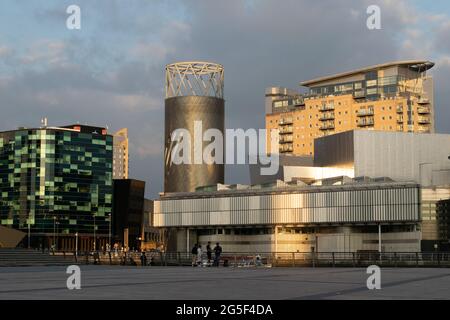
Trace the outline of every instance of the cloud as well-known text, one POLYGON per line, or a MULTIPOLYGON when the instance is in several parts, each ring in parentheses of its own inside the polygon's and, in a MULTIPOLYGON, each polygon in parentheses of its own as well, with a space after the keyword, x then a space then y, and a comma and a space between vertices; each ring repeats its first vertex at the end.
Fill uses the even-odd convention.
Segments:
MULTIPOLYGON (((82 31, 70 32, 65 29, 65 7, 57 1, 47 5, 36 5, 27 13, 28 6, 20 4, 21 10, 36 20, 29 22, 27 37, 33 37, 31 41, 19 41, 22 32, 18 29, 10 30, 11 37, 1 37, 0 55, 2 72, 0 79, 0 127, 5 130, 20 126, 35 126, 43 116, 48 116, 51 125, 58 125, 73 122, 107 125, 114 129, 129 127, 131 156, 130 165, 132 177, 147 180, 147 194, 154 197, 163 187, 164 66, 169 63, 184 60, 205 60, 224 64, 225 71, 226 127, 231 128, 264 128, 264 88, 275 85, 297 88, 300 81, 350 69, 397 59, 426 58, 437 61, 433 70, 436 86, 437 129, 442 132, 450 132, 450 125, 445 121, 450 115, 445 107, 450 98, 445 87, 450 80, 450 48, 448 44, 450 30, 447 13, 432 13, 417 9, 409 2, 402 0, 357 0, 339 1, 275 0, 243 1, 239 0, 217 1, 205 0, 169 1, 107 0, 91 1, 79 0, 82 11, 82 31), (382 30, 368 30, 366 26, 366 7, 374 3, 381 7, 382 30)), ((244 166, 226 166, 227 182, 248 182, 248 172, 244 166)), ((11 1, 10 9, 16 3, 11 1)))
POLYGON ((20 63, 25 64, 42 65, 46 67, 58 66, 62 66, 67 65, 68 61, 68 57, 65 55, 66 51, 66 43, 63 41, 54 41, 46 39, 36 42, 26 49, 26 53, 20 57, 20 63))

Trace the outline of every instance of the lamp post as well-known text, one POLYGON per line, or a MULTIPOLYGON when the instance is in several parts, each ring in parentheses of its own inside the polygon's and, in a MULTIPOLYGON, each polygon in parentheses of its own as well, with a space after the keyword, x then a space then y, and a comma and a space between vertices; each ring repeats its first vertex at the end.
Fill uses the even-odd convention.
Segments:
POLYGON ((381 239, 382 235, 381 222, 378 225, 378 250, 381 255, 382 250, 381 239))
POLYGON ((112 217, 111 213, 108 214, 109 218, 109 247, 111 251, 111 244, 112 246, 111 239, 111 231, 112 217))
POLYGON ((93 246, 95 252, 96 250, 96 217, 95 212, 93 216, 94 220, 94 241, 93 246))
POLYGON ((54 223, 53 228, 53 249, 55 248, 56 244, 55 245, 56 241, 56 216, 53 216, 54 223))
POLYGON ((59 227, 60 223, 58 220, 56 223, 56 238, 57 240, 55 246, 55 250, 58 250, 58 246, 59 234, 59 227))
POLYGON ((78 232, 76 232, 75 235, 76 240, 75 245, 75 255, 78 256, 78 232))
POLYGON ((30 227, 30 213, 29 211, 28 218, 28 248, 29 250, 31 246, 30 245, 31 230, 30 227))

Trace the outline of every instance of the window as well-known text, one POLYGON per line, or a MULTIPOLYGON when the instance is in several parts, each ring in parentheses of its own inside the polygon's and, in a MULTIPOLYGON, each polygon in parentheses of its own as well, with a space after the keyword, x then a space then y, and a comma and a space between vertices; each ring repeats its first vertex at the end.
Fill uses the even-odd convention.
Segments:
POLYGON ((367 89, 367 93, 368 95, 377 94, 377 89, 376 87, 374 88, 369 88, 367 89))
POLYGON ((377 80, 370 80, 366 81, 366 86, 369 87, 377 86, 377 80))

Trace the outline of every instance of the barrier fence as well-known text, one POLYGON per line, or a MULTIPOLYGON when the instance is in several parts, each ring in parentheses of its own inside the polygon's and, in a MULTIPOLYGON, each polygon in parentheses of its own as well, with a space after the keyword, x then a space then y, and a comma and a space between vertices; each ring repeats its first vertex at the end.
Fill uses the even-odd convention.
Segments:
MULTIPOLYGON (((232 253, 225 252, 220 255, 219 266, 224 267, 337 267, 341 266, 350 267, 362 267, 374 264, 379 266, 398 267, 450 267, 450 252, 394 252, 384 253, 372 252, 329 252, 261 253, 232 253)), ((147 251, 144 256, 141 252, 112 252, 77 252, 55 252, 51 255, 61 255, 67 260, 82 264, 126 265, 143 266, 192 266, 193 262, 197 266, 213 266, 214 254, 209 262, 205 252, 200 260, 190 253, 182 252, 169 252, 147 251)))

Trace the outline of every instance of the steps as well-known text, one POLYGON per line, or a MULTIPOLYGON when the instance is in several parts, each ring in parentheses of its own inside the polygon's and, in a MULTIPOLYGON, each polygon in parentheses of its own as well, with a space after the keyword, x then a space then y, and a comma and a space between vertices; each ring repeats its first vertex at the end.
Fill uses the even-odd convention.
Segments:
POLYGON ((39 251, 31 249, 20 249, 16 248, 14 249, 0 249, 0 267, 27 266, 64 266, 74 264, 73 256, 53 255, 39 251))

